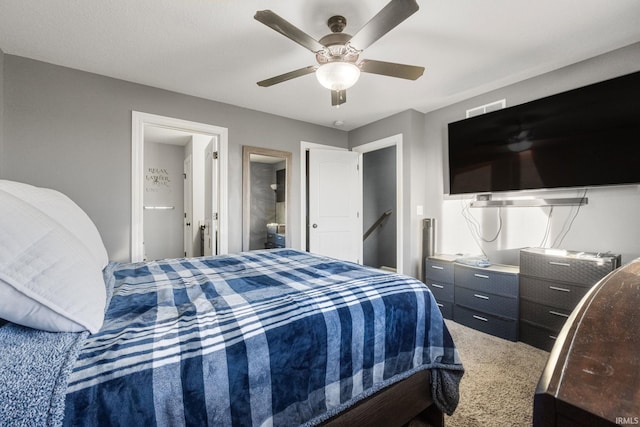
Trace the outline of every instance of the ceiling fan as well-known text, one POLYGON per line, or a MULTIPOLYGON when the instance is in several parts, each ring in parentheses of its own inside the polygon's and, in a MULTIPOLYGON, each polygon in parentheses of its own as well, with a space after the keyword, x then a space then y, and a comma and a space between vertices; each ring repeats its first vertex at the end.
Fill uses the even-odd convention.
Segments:
POLYGON ((360 54, 367 48, 418 10, 417 0, 392 0, 368 22, 353 36, 342 32, 348 21, 342 16, 333 16, 326 22, 332 32, 316 40, 298 28, 270 10, 257 11, 254 18, 309 50, 315 54, 318 65, 312 65, 264 80, 257 83, 260 87, 267 87, 315 72, 320 83, 331 91, 332 106, 338 106, 346 102, 346 89, 354 85, 362 72, 415 80, 425 72, 423 67, 360 58, 360 54))

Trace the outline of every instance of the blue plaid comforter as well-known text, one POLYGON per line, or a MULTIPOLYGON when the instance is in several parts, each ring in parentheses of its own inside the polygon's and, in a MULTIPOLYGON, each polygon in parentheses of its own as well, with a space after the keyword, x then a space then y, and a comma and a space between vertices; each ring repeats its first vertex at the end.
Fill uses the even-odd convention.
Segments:
POLYGON ((102 331, 87 338, 70 378, 66 397, 65 424, 84 426, 108 425, 135 426, 161 425, 273 426, 315 425, 386 386, 423 369, 432 369, 432 392, 438 406, 450 414, 458 403, 458 383, 463 372, 459 357, 434 300, 427 287, 416 279, 287 249, 222 256, 117 265, 114 271, 114 291, 102 331))

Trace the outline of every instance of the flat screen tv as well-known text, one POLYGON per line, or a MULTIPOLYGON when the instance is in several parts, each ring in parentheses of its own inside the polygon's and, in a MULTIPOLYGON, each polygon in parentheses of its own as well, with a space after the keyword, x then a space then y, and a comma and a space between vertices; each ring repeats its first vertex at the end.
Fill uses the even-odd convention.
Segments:
POLYGON ((620 77, 448 124, 450 194, 459 194, 631 184, 640 183, 640 71, 620 77))

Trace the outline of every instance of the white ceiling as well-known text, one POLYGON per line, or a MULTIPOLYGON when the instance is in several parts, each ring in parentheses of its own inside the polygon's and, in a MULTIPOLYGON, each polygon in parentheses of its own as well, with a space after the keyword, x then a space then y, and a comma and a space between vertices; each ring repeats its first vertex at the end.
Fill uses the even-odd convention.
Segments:
POLYGON ((389 0, 90 0, 0 0, 0 48, 7 54, 17 55, 327 126, 343 120, 343 129, 349 130, 410 108, 426 112, 490 90, 640 41, 640 0, 418 0, 421 9, 362 53, 363 58, 425 66, 425 74, 416 82, 364 73, 355 87, 348 90, 347 103, 338 108, 330 107, 330 92, 321 87, 312 74, 267 88, 258 87, 255 82, 316 63, 313 54, 252 18, 257 10, 270 9, 316 39, 330 32, 325 21, 334 14, 346 16, 348 23, 345 33, 354 34, 386 4, 389 0))
POLYGON ((190 132, 150 125, 144 125, 144 138, 145 142, 166 144, 186 146, 191 141, 194 134, 190 132))

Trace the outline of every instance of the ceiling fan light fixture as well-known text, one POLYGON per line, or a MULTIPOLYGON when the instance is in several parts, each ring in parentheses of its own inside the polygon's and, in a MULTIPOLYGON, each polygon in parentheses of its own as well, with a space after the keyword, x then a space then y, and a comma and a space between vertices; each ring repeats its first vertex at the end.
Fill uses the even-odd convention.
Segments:
POLYGON ((341 61, 336 61, 323 64, 316 70, 316 76, 320 84, 326 88, 332 90, 345 90, 353 86, 357 81, 360 75, 360 69, 355 64, 341 61))

